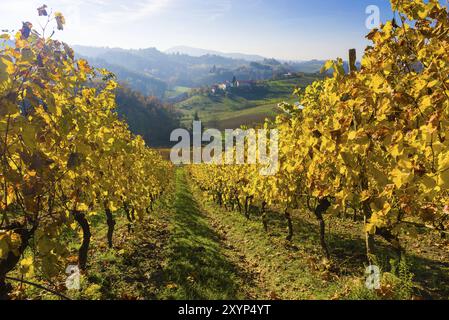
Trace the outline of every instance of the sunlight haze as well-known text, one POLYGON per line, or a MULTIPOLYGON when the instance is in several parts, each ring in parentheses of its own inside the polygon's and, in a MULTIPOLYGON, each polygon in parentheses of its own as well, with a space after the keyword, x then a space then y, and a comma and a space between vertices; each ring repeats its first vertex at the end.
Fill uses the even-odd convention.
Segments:
MULTIPOLYGON (((276 1, 260 0, 131 0, 126 2, 114 0, 109 1, 103 0, 50 0, 43 2, 55 11, 60 11, 66 16, 67 24, 65 31, 58 34, 59 38, 71 44, 128 48, 143 48, 154 47, 163 51, 176 46, 186 46, 226 52, 236 52, 290 60, 328 59, 346 55, 348 49, 353 47, 362 51, 367 42, 363 37, 368 31, 364 25, 368 15, 364 12, 369 4, 379 6, 382 20, 391 19, 392 15, 388 0, 322 0, 313 2, 302 0, 280 0, 276 1)), ((36 18, 36 8, 42 5, 43 1, 27 0, 0 2, 0 29, 18 29, 18 21, 29 20, 38 29, 46 20, 36 18)))

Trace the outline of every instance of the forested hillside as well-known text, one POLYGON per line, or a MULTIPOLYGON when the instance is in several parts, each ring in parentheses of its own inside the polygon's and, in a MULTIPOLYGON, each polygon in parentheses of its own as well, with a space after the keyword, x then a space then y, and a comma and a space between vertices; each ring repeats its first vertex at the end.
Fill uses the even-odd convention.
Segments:
POLYGON ((166 104, 162 102, 157 98, 152 96, 145 96, 138 92, 130 89, 126 87, 122 87, 116 91, 116 100, 117 106, 116 110, 120 118, 127 122, 131 131, 135 134, 142 136, 149 146, 170 146, 170 133, 180 126, 179 115, 172 105, 166 104))

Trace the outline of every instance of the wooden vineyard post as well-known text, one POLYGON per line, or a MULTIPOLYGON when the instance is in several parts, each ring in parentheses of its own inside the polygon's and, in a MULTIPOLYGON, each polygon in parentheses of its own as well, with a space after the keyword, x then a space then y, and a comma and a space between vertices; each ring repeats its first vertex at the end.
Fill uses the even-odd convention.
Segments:
POLYGON ((349 52, 349 69, 350 73, 357 71, 356 62, 357 55, 356 54, 356 49, 350 49, 349 52))

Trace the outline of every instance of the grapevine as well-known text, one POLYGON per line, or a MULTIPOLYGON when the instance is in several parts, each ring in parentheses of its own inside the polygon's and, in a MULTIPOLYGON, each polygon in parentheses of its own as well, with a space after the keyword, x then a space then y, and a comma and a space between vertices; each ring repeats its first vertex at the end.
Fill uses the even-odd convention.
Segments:
POLYGON ((325 214, 340 214, 350 208, 364 217, 368 260, 372 261, 374 253, 374 235, 380 236, 389 242, 400 256, 403 250, 400 241, 401 230, 409 224, 418 224, 445 233, 449 223, 449 28, 448 9, 435 0, 427 1, 409 1, 391 0, 392 6, 396 12, 396 18, 369 33, 367 37, 373 44, 365 50, 360 69, 346 73, 341 59, 327 62, 323 69, 333 71, 333 77, 316 82, 300 93, 300 109, 288 103, 281 105, 286 112, 265 125, 279 129, 280 171, 274 176, 259 176, 257 165, 216 166, 204 164, 190 167, 194 180, 214 197, 226 201, 251 197, 265 211, 266 206, 274 206, 286 216, 289 228, 287 240, 291 240, 293 233, 289 210, 296 209, 310 210, 319 221, 321 245, 326 258, 331 258, 325 239, 325 214))
MULTIPOLYGON (((168 177, 171 166, 154 151, 148 148, 142 138, 131 134, 126 124, 119 119, 115 111, 115 91, 118 85, 113 75, 105 70, 95 70, 84 60, 76 60, 72 49, 66 44, 48 37, 43 36, 33 29, 31 23, 24 23, 23 28, 14 35, 14 44, 0 50, 0 210, 0 298, 4 298, 11 290, 11 285, 6 282, 9 273, 19 270, 23 277, 31 276, 36 269, 48 278, 64 272, 67 262, 68 248, 63 236, 69 229, 80 230, 82 237, 78 255, 79 268, 85 271, 88 267, 89 248, 92 236, 91 219, 105 212, 108 229, 108 244, 112 249, 115 219, 125 208, 132 211, 132 223, 142 220, 150 208, 163 191, 163 181, 168 177)), ((64 15, 57 13, 47 21, 56 21, 58 30, 62 30, 65 22, 64 15)), ((10 35, 4 34, 1 41, 10 40, 10 35)))

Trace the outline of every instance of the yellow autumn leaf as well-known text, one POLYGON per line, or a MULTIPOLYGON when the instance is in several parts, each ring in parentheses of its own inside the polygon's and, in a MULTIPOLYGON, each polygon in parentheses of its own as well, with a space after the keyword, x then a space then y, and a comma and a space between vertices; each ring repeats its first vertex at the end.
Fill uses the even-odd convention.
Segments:
POLYGON ((34 267, 33 262, 34 264, 33 257, 31 256, 25 258, 20 261, 19 272, 23 275, 27 277, 29 277, 33 276, 34 272, 34 267))
POLYGON ((76 210, 81 212, 85 212, 89 210, 89 206, 87 204, 83 203, 78 203, 76 207, 77 208, 76 210))
POLYGON ((405 184, 409 182, 410 182, 413 177, 412 173, 411 172, 407 172, 399 169, 392 169, 394 170, 390 172, 390 174, 392 177, 392 179, 391 179, 397 188, 400 188, 405 184))

